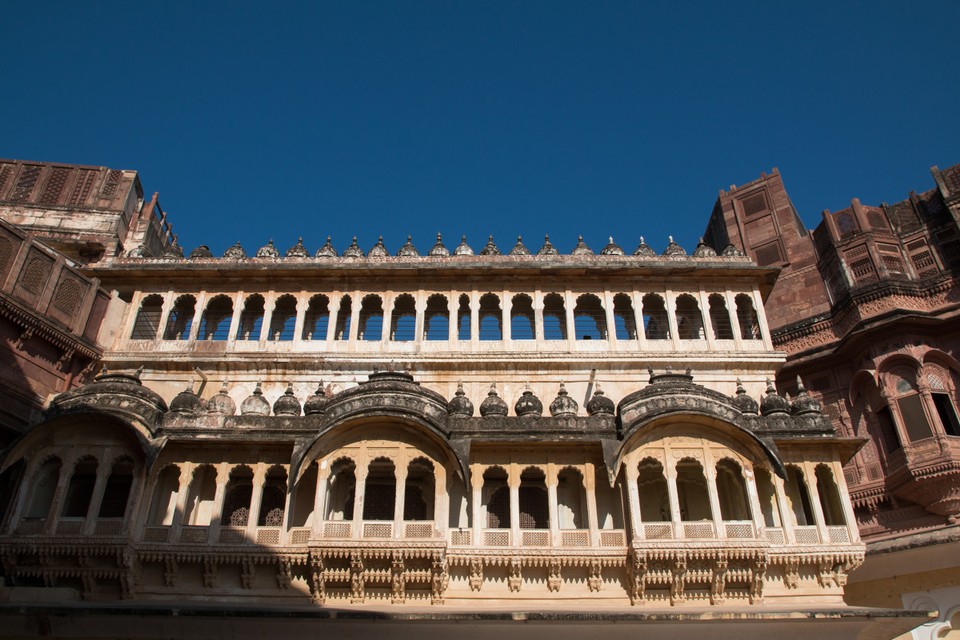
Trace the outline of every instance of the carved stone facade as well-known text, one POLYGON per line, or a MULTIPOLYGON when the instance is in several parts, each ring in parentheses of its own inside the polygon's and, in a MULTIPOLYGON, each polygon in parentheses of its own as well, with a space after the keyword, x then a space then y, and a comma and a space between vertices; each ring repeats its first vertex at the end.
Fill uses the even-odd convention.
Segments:
MULTIPOLYGON (((369 610, 438 612, 612 610, 632 621, 674 611, 736 635, 764 635, 764 623, 804 615, 875 625, 876 615, 844 604, 844 587, 865 556, 843 469, 866 439, 831 422, 834 405, 818 390, 797 389, 792 399, 778 393, 772 382, 785 363, 763 309, 775 288, 779 268, 758 265, 729 242, 688 252, 672 241, 661 256, 643 242, 631 255, 612 242, 595 254, 581 239, 572 255, 560 255, 550 243, 500 252, 492 238, 477 253, 464 241, 448 250, 440 237, 423 256, 410 241, 393 257, 380 241, 367 253, 354 242, 340 254, 329 241, 313 255, 301 241, 286 251, 271 242, 254 252, 235 245, 219 258, 203 246, 183 258, 155 199, 111 218, 124 223, 98 236, 103 249, 81 271, 111 297, 99 337, 104 369, 93 381, 59 391, 25 433, 3 452, 0 468, 13 487, 0 522, 0 561, 11 599, 123 600, 160 606, 295 607, 297 611, 369 610), (742 633, 728 618, 757 621, 742 633)), ((19 190, 15 214, 42 232, 49 218, 34 187, 19 190)), ((135 173, 103 170, 96 174, 134 195, 141 192, 135 173)), ((917 620, 887 610, 886 637, 917 620)), ((71 222, 102 217, 76 207, 71 222)), ((918 491, 905 477, 903 492, 918 491)))

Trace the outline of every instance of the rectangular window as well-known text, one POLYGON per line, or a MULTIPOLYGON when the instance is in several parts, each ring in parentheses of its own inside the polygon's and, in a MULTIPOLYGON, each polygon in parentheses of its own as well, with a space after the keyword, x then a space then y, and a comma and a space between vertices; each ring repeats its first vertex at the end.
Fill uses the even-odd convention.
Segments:
POLYGON ((960 424, 953 404, 947 394, 939 393, 933 393, 932 397, 945 433, 952 436, 960 436, 960 424))
POLYGON ((919 394, 914 394, 897 399, 897 401, 907 434, 910 441, 916 441, 932 437, 932 431, 923 408, 921 398, 919 394))
POLYGON ((880 440, 884 453, 888 456, 901 448, 890 410, 886 406, 877 412, 877 416, 880 429, 880 440))

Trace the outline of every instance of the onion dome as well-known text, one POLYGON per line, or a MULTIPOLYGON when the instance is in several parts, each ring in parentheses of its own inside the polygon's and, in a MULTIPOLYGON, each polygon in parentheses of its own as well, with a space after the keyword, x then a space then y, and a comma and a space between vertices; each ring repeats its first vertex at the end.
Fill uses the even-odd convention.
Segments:
POLYGON ((531 255, 530 251, 526 248, 522 241, 522 237, 518 236, 517 242, 511 250, 509 255, 531 255))
POLYGON ((494 243, 492 234, 488 238, 488 242, 480 252, 480 255, 485 256, 492 256, 501 255, 500 251, 494 243))
POLYGON ((255 415, 266 416, 270 414, 270 404, 263 396, 262 387, 261 383, 257 382, 255 389, 252 394, 243 401, 240 408, 241 415, 255 415))
POLYGON ((821 404, 813 397, 808 394, 799 376, 797 376, 798 394, 792 405, 792 413, 800 415, 815 413, 821 413, 822 409, 821 404))
POLYGON ((420 255, 412 243, 412 236, 408 235, 406 243, 399 249, 397 255, 403 257, 415 257, 420 255))
POLYGON ((733 256, 737 257, 741 257, 744 255, 741 250, 731 243, 722 251, 721 255, 727 257, 733 256))
POLYGON ((615 406, 613 401, 605 396, 598 382, 595 388, 594 393, 590 400, 586 403, 586 409, 589 416, 600 414, 615 415, 615 406))
POLYGON ((233 259, 243 259, 247 258, 247 254, 238 240, 234 245, 226 249, 223 255, 224 258, 233 259))
POLYGON ((650 246, 646 244, 643 235, 640 238, 640 243, 636 249, 633 254, 634 256, 649 257, 655 257, 657 254, 650 246))
POLYGON ((174 397, 169 406, 171 412, 193 414, 203 413, 205 408, 204 402, 193 392, 192 383, 190 383, 185 390, 181 392, 174 397))
POLYGON ((435 245, 431 249, 428 254, 429 256, 434 257, 445 257, 450 255, 449 250, 443 245, 440 233, 437 233, 437 237, 435 245))
POLYGON ((225 381, 219 392, 207 401, 207 412, 212 414, 227 415, 234 415, 236 412, 236 404, 227 393, 227 385, 225 381))
POLYGON ((357 243, 357 238, 358 237, 354 236, 351 244, 348 248, 344 250, 342 256, 346 258, 357 258, 364 257, 364 253, 357 243))
POLYGON ((299 401, 294 395, 292 383, 288 383, 288 386, 284 394, 277 399, 273 406, 273 411, 276 416, 299 416, 301 413, 301 405, 299 401))
POLYGON ((538 250, 537 255, 559 255, 559 251, 553 246, 549 239, 549 235, 545 235, 545 240, 543 246, 538 250))
POLYGON ((711 247, 705 243, 703 237, 699 237, 698 244, 693 253, 693 257, 699 258, 712 257, 716 257, 717 255, 716 251, 711 247))
POLYGON ((739 377, 737 383, 736 395, 732 398, 734 406, 742 413, 747 414, 759 414, 759 406, 755 399, 748 395, 739 377))
POLYGON ((163 252, 162 257, 167 258, 183 258, 183 250, 179 245, 176 237, 175 236, 172 242, 163 252))
POLYGON ((285 253, 285 257, 301 258, 305 258, 309 257, 309 253, 304 246, 302 242, 302 237, 300 237, 295 245, 289 248, 285 253))
POLYGON ((572 250, 571 255, 594 255, 594 253, 585 243, 582 236, 578 236, 578 242, 574 249, 572 250))
POLYGON ((312 395, 308 396, 303 406, 303 410, 305 415, 323 414, 325 411, 325 406, 327 402, 327 399, 323 383, 321 380, 316 390, 312 395))
POLYGON ((462 382, 460 382, 454 397, 449 401, 447 409, 449 415, 457 417, 471 417, 474 412, 474 407, 471 401, 466 397, 462 382))
POLYGON ((662 255, 667 256, 685 256, 686 252, 679 244, 675 243, 672 236, 668 236, 668 245, 664 251, 662 255))
POLYGON ((467 244, 465 235, 462 235, 460 244, 454 249, 454 255, 458 256, 465 255, 471 256, 475 254, 471 247, 467 244))
POLYGON ((377 243, 367 252, 367 257, 386 257, 390 255, 388 251, 382 241, 382 234, 378 239, 377 243))
POLYGON ((516 403, 514 408, 516 415, 520 417, 541 417, 543 410, 543 403, 536 397, 528 385, 516 403))
POLYGON ((212 258, 213 256, 208 246, 204 245, 200 245, 191 252, 188 259, 207 258, 212 258))
POLYGON ((767 380, 767 384, 766 395, 762 398, 760 411, 762 415, 781 414, 789 413, 791 409, 790 402, 785 398, 779 395, 770 380, 767 380))
POLYGON ((508 412, 507 404, 499 397, 496 391, 495 384, 492 383, 486 399, 484 399, 479 408, 480 415, 484 417, 490 416, 495 417, 502 416, 506 416, 508 412))
POLYGON ((601 255, 614 255, 621 256, 625 255, 623 249, 618 245, 614 243, 612 236, 608 240, 608 245, 605 246, 603 250, 601 250, 601 255))
POLYGON ((332 245, 330 236, 327 236, 326 243, 316 251, 315 257, 319 258, 336 257, 338 256, 336 249, 332 245))
POLYGON ((578 404, 567 392, 563 383, 561 382, 559 391, 557 396, 551 404, 549 408, 552 416, 557 417, 565 417, 576 416, 578 412, 578 404))
POLYGON ((258 258, 279 258, 279 252, 274 245, 272 239, 268 243, 268 244, 262 247, 257 251, 256 256, 258 258))

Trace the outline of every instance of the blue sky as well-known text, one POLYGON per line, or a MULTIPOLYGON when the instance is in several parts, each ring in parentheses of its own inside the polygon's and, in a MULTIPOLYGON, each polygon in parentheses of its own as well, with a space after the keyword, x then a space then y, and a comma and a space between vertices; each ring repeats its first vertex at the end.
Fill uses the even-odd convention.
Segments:
POLYGON ((721 187, 744 183, 777 166, 805 223, 815 227, 823 209, 843 209, 854 196, 872 204, 903 199, 911 191, 932 188, 929 166, 960 164, 960 82, 955 71, 960 1, 898 2, 404 2, 264 3, 6 1, 0 8, 0 156, 137 169, 148 193, 158 191, 185 248, 207 243, 218 254, 238 239, 251 252, 271 238, 284 250, 301 235, 311 252, 330 234, 341 251, 355 233, 366 249, 381 235, 394 252, 410 233, 423 253, 440 231, 451 248, 463 233, 477 250, 491 232, 502 249, 510 249, 519 233, 534 251, 548 232, 557 247, 569 251, 580 233, 597 252, 610 236, 631 251, 641 235, 661 250, 669 233, 692 250, 721 187))

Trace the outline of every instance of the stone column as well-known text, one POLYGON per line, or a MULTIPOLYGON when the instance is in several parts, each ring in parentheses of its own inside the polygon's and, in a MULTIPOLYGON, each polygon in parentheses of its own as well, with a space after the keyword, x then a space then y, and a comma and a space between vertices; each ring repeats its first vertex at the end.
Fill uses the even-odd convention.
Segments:
POLYGON ((204 314, 208 295, 206 291, 201 291, 196 298, 196 304, 194 314, 189 333, 188 340, 193 341, 197 340, 200 326, 203 322, 204 314))
MULTIPOLYGON (((667 483, 669 506, 670 504, 671 519, 673 523, 674 537, 681 540, 684 536, 682 516, 679 504, 677 485, 676 468, 668 463, 665 469, 667 483)), ((669 454, 666 459, 669 460, 669 454)))
POLYGON ((726 533, 722 517, 722 513, 719 501, 716 480, 717 474, 716 469, 708 455, 705 464, 705 476, 706 480, 708 497, 711 509, 711 513, 716 537, 721 538, 726 538, 726 533))
POLYGON ((132 339, 134 326, 139 315, 143 301, 149 294, 145 292, 136 292, 133 296, 127 308, 126 316, 124 318, 120 338, 124 341, 132 339))
POLYGON ((538 352, 540 351, 545 340, 544 334, 543 297, 543 293, 538 287, 534 292, 533 306, 534 314, 534 336, 537 346, 538 352))
POLYGON ((296 311, 294 331, 293 342, 302 342, 302 337, 305 319, 306 310, 308 303, 307 293, 305 290, 301 290, 297 296, 296 305, 296 311))
POLYGON ((435 471, 434 480, 434 527, 441 538, 446 539, 446 532, 448 528, 450 507, 449 500, 448 480, 444 467, 437 467, 435 471))
POLYGON ((755 534, 758 537, 762 537, 765 526, 762 509, 760 504, 758 490, 756 485, 755 476, 753 469, 745 467, 743 470, 744 480, 747 492, 751 518, 754 524, 755 534))
POLYGON ((176 504, 170 527, 169 542, 175 542, 179 540, 181 530, 184 523, 191 485, 193 480, 193 476, 196 466, 194 463, 186 462, 182 465, 179 481, 176 504))
POLYGON ((794 528, 796 525, 792 512, 787 502, 784 481, 777 475, 771 473, 771 477, 774 487, 778 508, 780 512, 781 525, 784 531, 785 540, 787 544, 795 544, 795 532, 794 528))
POLYGON ((734 342, 736 351, 741 352, 743 347, 742 330, 739 321, 739 317, 736 306, 735 298, 731 291, 727 290, 724 292, 727 308, 727 312, 730 319, 734 342))
POLYGON ((511 464, 508 479, 510 502, 511 546, 520 546, 521 541, 520 536, 520 509, 519 500, 520 472, 516 464, 511 464))
POLYGON ((604 305, 605 316, 605 320, 607 327, 605 338, 609 341, 614 343, 619 341, 616 330, 616 322, 614 312, 614 303, 612 294, 609 290, 605 289, 602 293, 604 305))
POLYGON ((166 326, 169 320, 169 315, 175 303, 174 292, 170 289, 164 296, 164 301, 162 307, 157 339, 161 340, 165 338, 166 326))
POLYGON ((645 352, 647 343, 645 333, 645 329, 643 315, 643 308, 642 295, 638 290, 634 289, 632 293, 636 331, 639 349, 645 352))
POLYGON ((704 333, 708 346, 708 350, 715 351, 715 342, 716 337, 713 330, 712 321, 710 314, 710 308, 708 296, 701 287, 698 291, 698 301, 701 308, 701 315, 704 328, 704 333))
POLYGON ((448 340, 451 344, 459 338, 459 297, 456 291, 450 290, 447 302, 448 322, 448 340))
POLYGON ((209 528, 209 536, 208 540, 211 544, 219 542, 219 535, 221 527, 223 507, 225 498, 225 489, 229 479, 229 467, 227 463, 220 463, 217 467, 217 477, 214 500, 214 505, 211 511, 211 516, 209 528))
POLYGON ((16 500, 3 529, 4 533, 9 534, 15 533, 21 519, 23 511, 26 506, 29 499, 35 491, 36 474, 38 470, 37 458, 35 457, 26 464, 20 479, 16 500))
POLYGON ((628 498, 628 509, 630 521, 631 534, 631 538, 635 540, 645 538, 645 532, 641 519, 637 481, 638 481, 638 471, 635 464, 625 465, 625 475, 628 498))
POLYGON ((407 470, 406 461, 402 461, 395 465, 395 497, 393 527, 393 537, 401 540, 404 536, 403 530, 404 526, 405 486, 408 469, 407 470))
POLYGON ((358 290, 351 293, 351 315, 349 331, 347 338, 350 342, 356 342, 358 334, 359 316, 362 303, 358 290))
POLYGON ((476 348, 479 338, 479 293, 475 288, 471 293, 470 311, 471 315, 470 330, 471 334, 470 338, 474 348, 476 348))
POLYGON ((271 333, 272 318, 274 311, 275 304, 277 296, 272 290, 264 294, 264 314, 261 323, 261 329, 258 341, 262 347, 269 341, 273 340, 271 333))
POLYGON ((850 540, 853 544, 860 542, 859 530, 856 524, 856 517, 851 502, 849 498, 850 494, 842 467, 838 461, 834 460, 831 464, 831 469, 840 495, 838 496, 843 512, 850 540))
POLYGON ((49 534, 55 532, 65 493, 75 471, 76 459, 76 454, 68 454, 63 460, 57 486, 54 493, 43 528, 44 533, 49 534))
POLYGON ((426 340, 426 323, 425 312, 426 306, 425 293, 421 290, 416 292, 415 297, 415 321, 414 342, 420 342, 426 340))
POLYGON ((557 495, 558 481, 557 474, 554 465, 548 464, 546 476, 546 481, 548 497, 548 508, 549 520, 548 524, 551 546, 556 547, 560 545, 560 532, 558 515, 559 511, 558 504, 558 493, 557 495))
MULTIPOLYGON (((88 536, 94 533, 97 520, 108 480, 113 469, 102 462, 98 464, 97 473, 91 497, 85 517, 81 532, 82 535, 88 536)), ((109 460, 112 452, 108 448, 102 456, 103 460, 109 460)))
POLYGON ((665 304, 670 334, 674 350, 679 349, 678 325, 676 315, 676 294, 671 290, 667 289, 665 292, 665 304))
POLYGON ((821 542, 825 543, 829 543, 829 536, 826 525, 819 494, 818 487, 818 483, 813 465, 805 462, 803 466, 804 471, 803 475, 815 521, 816 526, 818 530, 821 542))
POLYGON ((326 500, 328 491, 330 471, 329 467, 321 467, 318 464, 318 470, 315 493, 313 514, 312 533, 312 538, 322 538, 324 529, 326 500))
POLYGON ((383 310, 380 342, 394 341, 392 317, 397 296, 391 291, 385 291, 381 297, 383 310))
POLYGON ((367 460, 363 459, 358 465, 355 471, 355 490, 353 522, 353 533, 352 538, 357 539, 362 538, 362 527, 366 480, 368 473, 368 467, 367 460))
POLYGON ((252 484, 251 501, 248 521, 246 529, 246 537, 248 541, 255 542, 259 515, 262 499, 266 469, 265 463, 258 463, 255 469, 252 484))
POLYGON ((757 314, 762 339, 765 349, 770 350, 774 349, 770 331, 765 314, 762 298, 758 289, 755 288, 752 292, 753 303, 754 309, 757 314))
POLYGON ((244 305, 244 292, 241 290, 236 293, 234 297, 233 312, 231 319, 227 342, 232 344, 236 342, 239 328, 240 320, 244 305))
POLYGON ((595 548, 600 546, 598 517, 596 495, 596 471, 592 463, 586 463, 584 475, 584 486, 587 506, 587 521, 589 532, 590 542, 590 546, 595 548))
POLYGON ((575 347, 576 340, 575 319, 574 313, 575 303, 572 291, 568 289, 564 291, 564 299, 565 303, 564 308, 565 314, 566 336, 568 343, 568 350, 573 351, 575 347))
POLYGON ((333 292, 328 303, 328 317, 326 333, 322 338, 315 337, 315 339, 322 339, 328 342, 336 340, 336 333, 342 296, 339 292, 333 292))
POLYGON ((473 538, 472 542, 474 546, 478 546, 482 545, 484 524, 482 521, 482 497, 483 479, 480 467, 476 466, 471 466, 470 473, 470 483, 472 491, 472 498, 471 505, 473 532, 473 538))
POLYGON ((512 328, 511 324, 513 299, 510 297, 510 293, 506 291, 501 291, 501 311, 502 335, 501 337, 503 341, 508 341, 512 340, 512 328))

